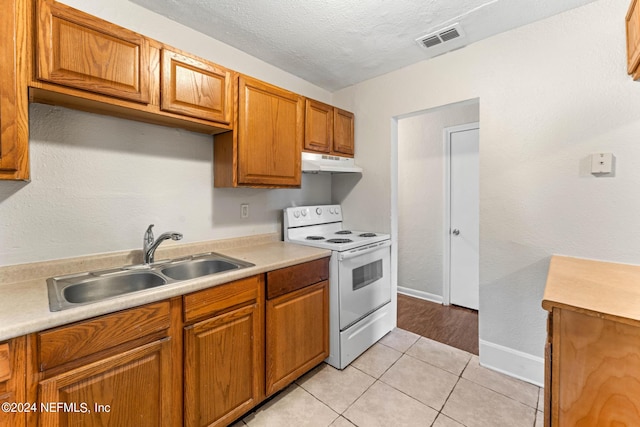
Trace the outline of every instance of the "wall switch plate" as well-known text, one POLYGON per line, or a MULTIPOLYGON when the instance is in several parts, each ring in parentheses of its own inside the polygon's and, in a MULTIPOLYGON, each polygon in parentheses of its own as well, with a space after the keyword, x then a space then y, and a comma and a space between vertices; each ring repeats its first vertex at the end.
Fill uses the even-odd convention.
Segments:
POLYGON ((241 204, 241 218, 248 218, 249 216, 249 204, 241 204))
POLYGON ((591 174, 607 174, 612 173, 613 169, 613 153, 597 153, 591 155, 591 174))

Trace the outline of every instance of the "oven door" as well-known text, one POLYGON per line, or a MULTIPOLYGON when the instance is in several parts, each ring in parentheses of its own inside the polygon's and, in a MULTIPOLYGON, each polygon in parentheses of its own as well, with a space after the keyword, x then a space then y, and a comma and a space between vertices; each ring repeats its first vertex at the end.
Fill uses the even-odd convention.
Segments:
POLYGON ((344 252, 338 253, 338 274, 340 321, 340 330, 343 330, 391 300, 390 260, 391 246, 390 240, 381 242, 344 252))

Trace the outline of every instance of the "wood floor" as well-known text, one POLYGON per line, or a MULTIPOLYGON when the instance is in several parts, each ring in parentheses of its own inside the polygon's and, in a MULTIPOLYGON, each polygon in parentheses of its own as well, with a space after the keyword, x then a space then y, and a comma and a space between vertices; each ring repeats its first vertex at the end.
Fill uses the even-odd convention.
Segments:
POLYGON ((452 305, 447 306, 404 295, 398 293, 398 327, 466 351, 478 355, 478 315, 477 311, 452 305))

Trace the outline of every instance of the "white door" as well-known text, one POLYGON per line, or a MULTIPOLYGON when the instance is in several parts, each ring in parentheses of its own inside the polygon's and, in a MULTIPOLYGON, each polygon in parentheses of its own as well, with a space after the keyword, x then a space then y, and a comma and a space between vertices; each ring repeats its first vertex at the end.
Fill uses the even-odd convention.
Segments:
POLYGON ((450 303, 477 310, 479 303, 479 151, 479 128, 477 123, 450 128, 447 133, 449 137, 450 163, 449 167, 450 175, 449 183, 450 205, 450 232, 449 236, 450 258, 449 274, 450 294, 450 303))

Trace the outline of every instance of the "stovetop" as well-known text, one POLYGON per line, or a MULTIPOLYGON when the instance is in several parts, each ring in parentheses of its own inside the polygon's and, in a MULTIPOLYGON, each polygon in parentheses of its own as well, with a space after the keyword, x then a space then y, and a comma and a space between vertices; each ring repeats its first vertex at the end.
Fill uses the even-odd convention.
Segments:
POLYGON ((324 205, 320 206, 312 206, 288 208, 284 209, 285 241, 342 252, 390 239, 388 234, 367 231, 351 230, 343 229, 342 218, 342 211, 340 205, 324 205))

